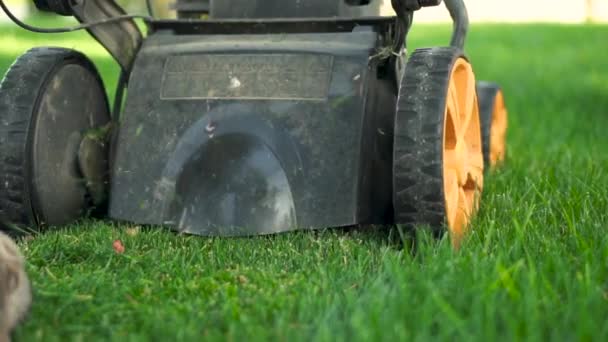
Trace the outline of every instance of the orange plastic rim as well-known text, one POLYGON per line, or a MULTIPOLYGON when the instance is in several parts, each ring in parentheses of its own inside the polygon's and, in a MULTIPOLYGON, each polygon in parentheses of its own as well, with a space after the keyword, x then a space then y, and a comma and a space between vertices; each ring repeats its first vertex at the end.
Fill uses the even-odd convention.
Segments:
POLYGON ((495 166, 503 162, 506 154, 506 137, 508 122, 508 113, 505 105, 503 93, 499 90, 496 96, 492 116, 492 120, 490 132, 490 153, 489 157, 491 166, 495 166))
POLYGON ((443 147, 443 164, 444 191, 447 221, 454 245, 458 246, 473 216, 477 210, 479 201, 479 195, 483 187, 484 163, 482 150, 479 111, 477 100, 475 77, 471 66, 465 59, 461 58, 454 63, 450 78, 446 104, 443 147))

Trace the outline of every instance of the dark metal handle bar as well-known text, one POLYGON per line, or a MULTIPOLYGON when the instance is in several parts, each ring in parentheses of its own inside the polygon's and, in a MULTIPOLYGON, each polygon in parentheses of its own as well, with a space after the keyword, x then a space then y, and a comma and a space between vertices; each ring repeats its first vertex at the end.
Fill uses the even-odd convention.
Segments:
POLYGON ((451 41, 450 46, 458 48, 463 50, 465 42, 469 27, 469 22, 468 13, 465 5, 463 0, 444 0, 447 8, 452 18, 454 27, 451 41))
MULTIPOLYGON (((463 50, 469 27, 469 21, 467 9, 464 3, 464 0, 445 0, 445 5, 449 12, 452 19, 454 28, 450 45, 459 49, 463 50)), ((424 7, 435 6, 440 4, 442 0, 391 0, 392 5, 397 15, 403 23, 400 25, 404 27, 405 19, 409 17, 410 18, 409 22, 411 23, 411 12, 418 10, 424 7)), ((408 28, 402 27, 402 28, 406 33, 408 28)), ((397 36, 398 40, 402 38, 401 36, 397 36)))

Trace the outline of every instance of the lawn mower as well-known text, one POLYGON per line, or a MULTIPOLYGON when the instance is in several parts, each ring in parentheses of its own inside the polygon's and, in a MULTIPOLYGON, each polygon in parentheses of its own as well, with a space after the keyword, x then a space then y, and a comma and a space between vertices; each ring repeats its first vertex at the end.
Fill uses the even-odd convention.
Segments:
POLYGON ((2 7, 14 22, 29 30, 44 33, 85 29, 109 52, 121 68, 120 80, 111 109, 104 85, 95 65, 80 51, 49 47, 31 49, 16 60, 0 85, 0 214, 2 229, 11 232, 65 225, 87 215, 100 215, 116 221, 169 228, 182 233, 210 236, 251 236, 299 230, 366 225, 399 225, 410 228, 424 227, 439 235, 448 232, 458 245, 479 207, 485 171, 504 159, 507 116, 501 89, 495 83, 477 82, 471 63, 463 51, 469 22, 463 0, 444 1, 455 23, 450 46, 425 48, 407 54, 406 41, 416 10, 441 4, 442 0, 392 0, 395 16, 380 17, 381 0, 180 0, 172 5, 178 15, 171 19, 129 15, 112 0, 33 0, 38 9, 75 17, 82 25, 65 29, 42 29, 31 26, 14 17, 1 0, 2 7), (135 18, 143 18, 146 34, 136 25, 135 18))

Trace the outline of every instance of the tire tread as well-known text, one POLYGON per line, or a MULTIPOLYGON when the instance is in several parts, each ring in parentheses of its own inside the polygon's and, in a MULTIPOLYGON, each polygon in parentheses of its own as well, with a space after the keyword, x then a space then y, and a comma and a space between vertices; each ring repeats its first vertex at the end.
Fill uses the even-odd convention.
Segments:
POLYGON ((91 62, 82 54, 74 50, 54 47, 37 47, 29 50, 18 58, 8 70, 0 85, 0 230, 8 231, 14 233, 14 229, 26 229, 37 224, 36 215, 32 209, 28 155, 29 130, 38 101, 38 97, 55 67, 66 60, 75 59, 87 63, 91 62))
POLYGON ((394 198, 395 222, 411 228, 428 225, 434 233, 442 233, 445 220, 445 208, 443 188, 443 143, 444 117, 449 80, 453 65, 458 58, 464 57, 459 50, 447 47, 417 49, 409 58, 401 84, 397 107, 395 126, 394 165, 394 198))

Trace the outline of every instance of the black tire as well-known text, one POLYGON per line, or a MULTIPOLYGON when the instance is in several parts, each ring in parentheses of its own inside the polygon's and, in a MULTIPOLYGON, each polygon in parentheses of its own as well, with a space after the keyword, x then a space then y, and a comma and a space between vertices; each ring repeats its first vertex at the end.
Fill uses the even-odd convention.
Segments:
POLYGON ((404 225, 411 229, 418 226, 429 227, 437 236, 447 232, 444 228, 447 220, 444 186, 444 173, 443 157, 445 117, 449 84, 452 70, 457 60, 466 58, 459 49, 447 47, 416 50, 409 58, 400 86, 395 125, 393 184, 395 223, 404 225))
POLYGON ((495 103, 498 93, 502 91, 501 87, 495 83, 483 81, 479 81, 477 84, 477 89, 480 112, 481 131, 482 135, 482 142, 484 161, 486 165, 491 165, 490 156, 491 134, 495 103))
POLYGON ((77 152, 82 136, 91 130, 101 127, 110 121, 108 103, 102 81, 93 63, 82 54, 73 50, 58 48, 34 48, 18 58, 6 74, 0 86, 0 228, 14 235, 44 227, 70 223, 85 214, 91 207, 86 183, 79 170, 77 152))

